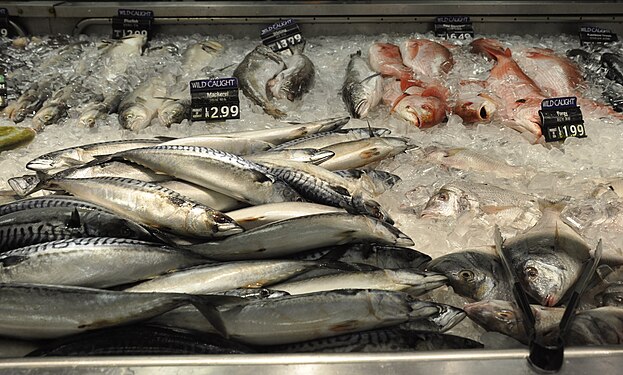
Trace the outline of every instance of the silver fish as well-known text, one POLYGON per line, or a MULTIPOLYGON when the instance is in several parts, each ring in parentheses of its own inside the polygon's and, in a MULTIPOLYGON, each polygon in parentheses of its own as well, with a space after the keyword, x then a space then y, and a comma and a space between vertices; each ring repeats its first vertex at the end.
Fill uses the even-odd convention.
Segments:
POLYGON ((287 202, 283 203, 275 203, 248 207, 233 211, 227 212, 227 215, 246 230, 252 229, 258 227, 274 222, 291 218, 333 212, 345 212, 344 210, 329 206, 305 202, 287 202))
POLYGON ((346 74, 342 89, 342 98, 350 114, 355 118, 364 118, 368 116, 369 111, 377 105, 381 101, 383 93, 382 86, 382 77, 370 68, 367 61, 361 55, 361 50, 355 53, 350 55, 350 60, 346 70, 346 74))
POLYGON ((119 118, 119 122, 123 127, 133 131, 139 131, 149 126, 151 122, 156 116, 157 112, 161 105, 165 102, 167 94, 167 88, 174 84, 173 76, 165 74, 161 74, 153 77, 144 82, 140 85, 132 92, 124 97, 120 103, 118 108, 119 118))
MULTIPOLYGON (((146 320, 183 305, 193 303, 200 307, 199 297, 180 294, 146 293, 130 293, 78 287, 57 286, 38 284, 0 284, 0 297, 3 302, 0 306, 0 329, 4 336, 29 339, 55 338, 85 331, 146 320)), ((205 303, 206 299, 200 300, 205 303)))
POLYGON ((553 306, 559 303, 564 294, 573 286, 580 275, 583 262, 590 257, 589 253, 590 249, 584 240, 571 228, 560 220, 560 213, 565 205, 564 201, 556 204, 543 205, 542 211, 543 215, 534 227, 524 233, 503 242, 501 249, 513 267, 526 293, 532 296, 544 306, 553 306))
POLYGON ((260 345, 271 345, 291 343, 390 326, 430 316, 438 313, 438 304, 415 300, 406 293, 369 290, 341 290, 336 291, 306 294, 301 295, 247 302, 242 304, 221 306, 219 310, 227 337, 249 344, 260 345))
POLYGON ((291 295, 295 295, 341 289, 370 289, 396 291, 403 291, 413 296, 417 296, 447 284, 447 278, 442 274, 412 270, 377 270, 375 271, 349 272, 327 275, 294 281, 287 281, 275 284, 273 287, 278 290, 283 290, 291 295))
POLYGON ((95 126, 98 120, 105 118, 109 114, 117 112, 120 103, 124 95, 123 91, 119 90, 107 94, 106 96, 103 96, 101 101, 97 101, 87 104, 81 111, 78 121, 78 125, 84 127, 91 128, 95 126))
POLYGON ((287 115, 272 104, 267 96, 267 83, 285 68, 285 64, 280 55, 274 52, 269 48, 263 45, 258 45, 255 49, 245 56, 244 60, 238 65, 233 74, 238 80, 239 86, 245 95, 253 102, 263 108, 266 113, 276 118, 281 118, 287 115))
POLYGON ((427 265, 426 269, 433 271, 442 273, 448 277, 449 283, 452 287, 455 293, 476 301, 495 299, 502 300, 512 300, 513 296, 511 287, 507 280, 505 272, 499 258, 495 255, 474 251, 467 250, 449 254, 436 258, 427 265))
POLYGON ((45 242, 65 239, 89 237, 101 237, 105 236, 114 237, 147 240, 153 240, 152 235, 141 226, 107 211, 76 207, 55 207, 51 208, 39 208, 16 212, 0 216, 0 252, 45 242))
POLYGON ((172 145, 150 147, 122 152, 112 156, 138 163, 158 172, 162 172, 213 190, 251 204, 258 204, 301 200, 297 193, 286 184, 266 173, 257 165, 233 154, 209 148, 192 146, 179 146, 172 145))
POLYGON ((402 180, 399 176, 391 173, 375 169, 371 170, 359 169, 349 169, 345 170, 332 171, 340 176, 349 180, 358 186, 374 195, 379 195, 391 189, 395 185, 402 180))
POLYGON ((535 210, 537 205, 537 198, 530 195, 497 187, 493 185, 485 183, 477 183, 457 181, 450 183, 444 185, 429 199, 421 213, 421 217, 430 217, 435 218, 449 216, 457 216, 462 213, 468 211, 478 211, 486 213, 494 213, 510 209, 521 208, 525 210, 531 209, 535 210))
POLYGON ((302 149, 267 150, 269 151, 244 156, 246 159, 255 162, 260 162, 263 160, 267 161, 276 160, 282 160, 282 159, 308 163, 319 164, 331 158, 334 154, 333 152, 309 148, 302 149))
POLYGON ((371 198, 368 192, 361 190, 347 180, 319 166, 310 164, 284 160, 263 161, 259 163, 264 167, 265 172, 275 176, 290 184, 302 197, 314 202, 346 209, 349 213, 358 214, 366 214, 393 224, 391 218, 376 201, 371 198))
POLYGON ((400 154, 409 148, 409 140, 406 138, 392 137, 371 137, 371 138, 339 143, 322 148, 325 150, 330 151, 335 154, 331 159, 319 164, 321 166, 331 171, 364 167, 369 164, 400 154))
POLYGON ((265 260, 263 261, 246 261, 200 266, 178 271, 149 280, 124 290, 128 292, 147 292, 170 293, 203 294, 225 291, 240 288, 258 288, 279 282, 318 266, 317 262, 309 261, 265 260))
POLYGON ((258 152, 265 151, 273 147, 273 144, 260 140, 245 138, 237 138, 225 136, 220 136, 213 134, 208 134, 206 135, 198 135, 170 140, 161 144, 162 146, 171 145, 197 146, 215 149, 238 155, 242 155, 253 154, 258 152))
POLYGON ((175 269, 206 263, 207 261, 191 253, 148 242, 118 238, 93 237, 55 241, 25 247, 0 254, 0 283, 47 283, 57 285, 68 285, 98 288, 104 288, 144 280, 175 269))
POLYGON ((454 148, 444 149, 436 147, 431 147, 423 151, 427 154, 426 160, 437 163, 447 167, 458 169, 490 173, 499 177, 508 178, 514 178, 526 174, 528 171, 519 167, 513 166, 502 160, 496 159, 478 152, 465 148, 454 148))
POLYGON ((279 144, 279 145, 273 148, 274 151, 279 150, 297 148, 315 148, 319 149, 339 143, 383 136, 390 134, 391 130, 384 128, 349 128, 317 133, 312 134, 279 144))
POLYGON ((315 67, 313 63, 308 57, 303 54, 305 43, 300 43, 291 48, 293 54, 285 59, 286 68, 280 72, 273 78, 267 82, 267 91, 276 98, 281 99, 286 99, 293 101, 302 97, 304 93, 308 92, 314 84, 315 76, 315 67))
POLYGON ((51 196, 28 198, 15 201, 0 206, 0 216, 20 211, 34 209, 56 207, 72 207, 85 208, 93 210, 104 210, 104 208, 100 206, 84 200, 68 195, 53 195, 51 196))
POLYGON ((237 132, 221 133, 213 134, 216 136, 225 136, 235 138, 246 138, 262 140, 276 145, 315 133, 330 132, 340 129, 349 122, 350 117, 340 117, 323 119, 309 122, 303 122, 287 121, 283 123, 288 125, 282 125, 269 129, 254 130, 237 132))
POLYGON ((41 131, 48 125, 54 124, 67 115, 68 105, 68 101, 75 95, 78 88, 78 83, 74 81, 70 83, 53 93, 51 97, 44 103, 41 109, 39 109, 33 118, 33 128, 37 131, 41 131))
POLYGON ((575 346, 598 345, 620 345, 623 341, 623 308, 610 306, 590 310, 582 311, 576 314, 570 326, 566 341, 570 345, 575 346))
POLYGON ((199 72, 212 64, 213 60, 221 54, 224 50, 224 46, 216 41, 207 40, 201 42, 195 43, 189 46, 184 52, 182 56, 182 68, 186 74, 193 75, 199 72))
POLYGON ((377 353, 400 352, 413 352, 462 349, 475 349, 484 347, 481 343, 463 337, 451 335, 407 330, 398 328, 387 328, 343 335, 280 346, 271 346, 264 349, 269 353, 377 353))
POLYGON ((284 220, 265 225, 231 237, 218 242, 208 242, 190 246, 189 249, 207 257, 220 260, 259 259, 277 257, 326 246, 368 241, 385 244, 393 244, 403 246, 412 246, 413 242, 410 238, 391 225, 366 216, 343 213, 326 213, 284 220), (298 233, 297 237, 291 234, 298 233))
POLYGON ((222 213, 200 204, 196 203, 173 191, 156 184, 130 179, 110 177, 98 177, 86 179, 54 179, 49 182, 78 197, 101 205, 122 216, 143 224, 170 231, 176 234, 193 237, 204 238, 211 238, 227 236, 244 231, 233 220, 222 213))
POLYGON ((132 140, 124 140, 101 142, 76 146, 48 153, 40 156, 27 163, 26 168, 40 172, 49 173, 53 173, 72 166, 83 165, 95 159, 95 156, 112 154, 131 149, 152 146, 163 142, 157 139, 134 139, 132 140))

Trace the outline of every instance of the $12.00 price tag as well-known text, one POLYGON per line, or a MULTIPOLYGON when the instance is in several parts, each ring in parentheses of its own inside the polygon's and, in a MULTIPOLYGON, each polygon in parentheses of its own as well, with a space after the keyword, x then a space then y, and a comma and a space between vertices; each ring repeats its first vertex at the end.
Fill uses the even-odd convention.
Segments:
POLYGON ((466 16, 440 16, 436 18, 434 25, 434 31, 436 36, 448 39, 471 40, 474 36, 474 32, 470 17, 466 16))
POLYGON ((577 97, 564 97, 562 98, 554 98, 542 100, 540 113, 541 124, 542 132, 545 138, 546 142, 550 142, 561 141, 567 138, 572 137, 582 138, 587 137, 585 129, 581 110, 577 105, 577 97))
POLYGON ((8 16, 9 14, 7 9, 5 8, 0 8, 0 36, 3 37, 8 37, 9 35, 9 21, 8 16))
POLYGON ((191 105, 191 121, 220 121, 240 118, 240 106, 238 90, 238 81, 236 77, 230 78, 222 78, 190 81, 191 105))
POLYGON ((114 39, 118 39, 129 36, 136 35, 144 35, 149 39, 151 38, 152 30, 152 24, 154 19, 154 15, 153 11, 149 10, 123 9, 118 9, 118 15, 112 18, 112 36, 114 39))
POLYGON ((289 19, 275 23, 265 28, 261 32, 262 43, 276 52, 282 51, 287 49, 290 47, 303 42, 303 38, 298 24, 293 19, 289 19))

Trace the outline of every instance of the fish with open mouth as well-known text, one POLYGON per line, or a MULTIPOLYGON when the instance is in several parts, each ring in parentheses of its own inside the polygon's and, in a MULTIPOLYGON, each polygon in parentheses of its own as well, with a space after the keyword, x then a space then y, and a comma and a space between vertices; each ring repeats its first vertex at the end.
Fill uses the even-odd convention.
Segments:
POLYGON ((341 93, 343 101, 352 117, 357 118, 366 118, 370 110, 372 109, 380 102, 383 95, 382 88, 382 78, 379 73, 374 72, 369 66, 367 61, 361 55, 361 50, 355 53, 350 55, 350 60, 346 70, 346 74, 341 93))
POLYGON ((285 62, 286 68, 280 72, 273 78, 267 82, 267 91, 274 97, 278 99, 285 99, 292 101, 299 99, 310 90, 314 83, 315 77, 315 67, 313 63, 307 56, 303 54, 305 43, 300 43, 290 48, 292 56, 285 58, 285 62))

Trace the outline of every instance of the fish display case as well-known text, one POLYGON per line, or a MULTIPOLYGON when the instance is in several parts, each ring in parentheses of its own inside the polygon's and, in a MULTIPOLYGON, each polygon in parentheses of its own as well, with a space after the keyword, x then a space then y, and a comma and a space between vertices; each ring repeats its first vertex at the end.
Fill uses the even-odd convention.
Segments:
MULTIPOLYGON (((230 73, 211 77, 229 76, 253 46, 260 43, 262 30, 281 21, 294 20, 306 41, 306 52, 315 63, 317 92, 274 109, 248 100, 240 93, 240 117, 200 128, 186 120, 166 127, 153 121, 148 128, 120 127, 115 113, 106 113, 97 126, 71 130, 78 116, 72 111, 60 131, 49 125, 26 148, 0 152, 0 181, 4 190, 8 178, 23 173, 23 165, 45 152, 97 141, 143 137, 185 137, 201 134, 260 130, 282 111, 289 113, 286 119, 303 122, 344 115, 363 117, 358 104, 342 104, 344 73, 353 55, 367 53, 372 42, 401 42, 410 36, 433 39, 453 50, 455 69, 449 91, 453 92, 472 76, 485 81, 494 63, 476 58, 466 50, 472 39, 483 37, 502 40, 505 44, 499 51, 496 44, 482 47, 500 64, 515 56, 524 57, 536 52, 513 47, 525 46, 558 52, 583 49, 579 36, 591 32, 603 35, 623 34, 623 2, 619 1, 419 1, 161 1, 115 2, 10 1, 2 3, 8 35, 18 41, 20 36, 50 37, 61 34, 89 44, 114 33, 120 9, 151 11, 148 24, 154 51, 147 61, 133 65, 137 70, 115 78, 135 88, 157 70, 162 74, 158 79, 173 87, 176 83, 166 78, 183 72, 165 66, 174 59, 157 51, 176 50, 192 41, 212 38, 225 46, 228 55, 219 57, 214 67, 230 73), (444 28, 445 38, 434 34, 436 29, 444 28)), ((400 155, 379 165, 402 178, 402 184, 379 195, 378 201, 389 210, 398 228, 413 238, 414 248, 437 258, 458 248, 475 249, 491 248, 497 231, 492 224, 507 223, 501 234, 508 239, 540 222, 532 214, 536 201, 508 220, 505 208, 469 198, 456 204, 470 207, 454 215, 453 223, 422 220, 429 195, 440 197, 448 183, 467 182, 473 185, 463 195, 473 194, 475 184, 507 187, 543 198, 570 196, 580 203, 573 205, 571 226, 586 237, 592 251, 602 239, 606 253, 612 254, 616 265, 623 257, 623 220, 617 221, 623 208, 613 203, 612 193, 621 188, 608 178, 620 177, 620 156, 621 117, 614 112, 623 96, 611 100, 601 95, 603 86, 580 87, 593 102, 582 101, 588 138, 575 135, 553 146, 531 138, 529 126, 512 127, 495 118, 496 127, 488 126, 489 107, 480 106, 475 116, 484 121, 463 131, 467 121, 457 108, 443 112, 439 127, 430 127, 424 118, 397 117, 398 103, 413 88, 401 78, 397 98, 365 119, 354 120, 359 127, 388 126, 396 134, 415 140, 417 146, 405 145, 400 155), (461 164, 441 163, 439 170, 421 164, 413 150, 438 150, 443 145, 444 158, 451 158, 469 148, 510 163, 474 167, 476 178, 463 170, 461 164), (517 174, 516 168, 519 164, 526 168, 517 174)), ((415 373, 481 374, 486 373, 530 374, 541 371, 531 364, 539 350, 493 338, 480 349, 465 349, 371 353, 224 354, 0 358, 0 374, 60 373, 190 373, 272 374, 415 373)), ((560 372, 574 375, 591 372, 618 373, 623 365, 623 347, 619 345, 565 347, 560 372)), ((466 319, 449 333, 478 340, 484 331, 466 319)), ((466 301, 431 291, 426 296, 432 301, 462 306, 466 301)), ((595 68, 595 59, 587 59, 585 72, 597 74, 601 86, 603 69, 595 68)), ((37 81, 27 77, 27 69, 38 69, 25 63, 16 79, 37 81)), ((11 352, 11 342, 0 338, 0 349, 11 352)), ((421 97, 446 97, 443 88, 421 97)), ((586 53, 604 53, 595 43, 586 53)), ((524 82, 505 82, 519 91, 524 82)), ((128 59, 140 59, 130 51, 121 56, 128 59)), ((82 63, 78 60, 71 68, 80 71, 82 63)), ((356 83, 366 82, 371 76, 361 76, 356 83)), ((613 42, 620 55, 621 43, 613 42)), ((551 306, 548 294, 544 304, 551 306)), ((545 95, 541 99, 562 95, 545 95)), ((616 333, 621 341, 623 331, 616 333)))

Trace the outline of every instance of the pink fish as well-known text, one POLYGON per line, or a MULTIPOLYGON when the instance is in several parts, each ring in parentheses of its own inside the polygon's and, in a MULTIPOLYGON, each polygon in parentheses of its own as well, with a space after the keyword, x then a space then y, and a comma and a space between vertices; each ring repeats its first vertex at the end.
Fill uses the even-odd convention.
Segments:
POLYGON ((546 49, 535 48, 525 51, 525 57, 518 62, 524 67, 527 74, 536 82, 538 86, 544 93, 550 97, 555 97, 574 96, 578 95, 578 86, 584 83, 580 70, 572 61, 565 57, 556 55, 552 50, 546 49))
POLYGON ((446 107, 445 100, 438 97, 444 95, 436 88, 423 88, 416 85, 413 85, 403 89, 404 81, 390 80, 386 80, 384 84, 384 91, 383 100, 385 104, 391 107, 391 111, 397 114, 402 118, 410 122, 417 127, 422 128, 431 127, 440 123, 446 118, 446 107))
POLYGON ((415 78, 426 81, 438 80, 451 70, 454 65, 452 54, 445 46, 433 41, 422 39, 409 39, 400 45, 400 50, 404 64, 413 70, 415 78))
POLYGON ((372 69, 384 76, 390 76, 399 79, 408 79, 412 77, 413 71, 403 64, 399 47, 393 44, 376 42, 378 43, 373 43, 369 50, 369 61, 372 69))
POLYGON ((459 90, 452 112, 461 117, 465 123, 481 123, 491 121, 497 109, 498 105, 497 100, 484 89, 485 82, 467 82, 461 82, 459 90))

